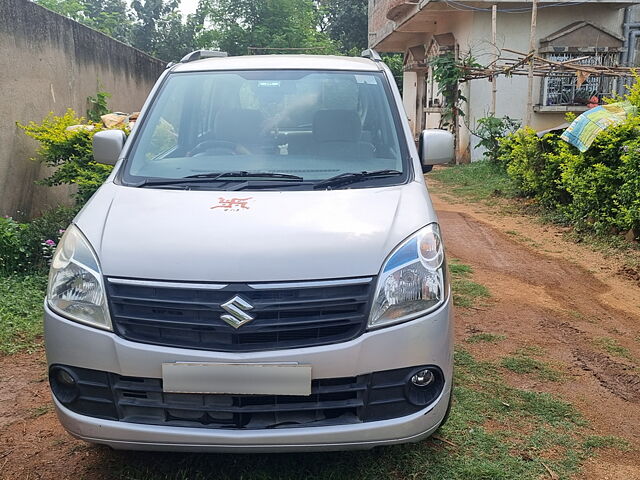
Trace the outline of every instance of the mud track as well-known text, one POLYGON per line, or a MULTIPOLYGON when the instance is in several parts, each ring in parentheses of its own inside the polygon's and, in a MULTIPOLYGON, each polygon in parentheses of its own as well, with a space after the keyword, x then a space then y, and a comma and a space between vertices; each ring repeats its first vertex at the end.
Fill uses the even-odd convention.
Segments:
MULTIPOLYGON (((453 203, 448 197, 435 195, 434 200, 444 232, 448 255, 474 267, 474 280, 490 288, 492 297, 477 309, 459 309, 457 313, 457 341, 480 359, 497 360, 527 346, 536 346, 544 352, 544 360, 564 374, 563 382, 547 382, 505 371, 507 381, 517 387, 551 392, 574 404, 592 424, 594 434, 619 436, 629 440, 631 451, 602 454, 590 461, 578 478, 597 479, 640 479, 640 325, 640 289, 635 281, 618 274, 620 266, 583 246, 570 244, 560 238, 560 230, 542 226, 525 217, 501 215, 474 204, 453 203), (506 335, 502 342, 468 344, 463 341, 472 334, 481 332, 506 335), (611 339, 625 349, 623 355, 614 355, 602 348, 602 338, 611 339)), ((109 478, 110 465, 125 458, 104 448, 86 445, 67 435, 59 425, 52 409, 45 375, 46 363, 42 351, 30 355, 24 354, 0 358, 0 478, 60 479, 71 478, 109 478)))
POLYGON ((488 287, 493 297, 478 310, 459 309, 457 317, 457 340, 461 345, 471 334, 483 332, 506 335, 506 340, 493 344, 465 344, 466 348, 479 358, 497 360, 520 349, 533 346, 541 348, 544 353, 542 359, 564 374, 563 382, 546 382, 527 376, 505 373, 510 383, 516 386, 557 394, 575 405, 589 421, 596 435, 614 435, 627 439, 632 446, 630 452, 605 455, 589 461, 579 478, 608 479, 640 479, 640 299, 640 290, 636 282, 619 274, 620 266, 585 247, 561 240, 562 230, 538 224, 532 219, 515 215, 503 216, 488 208, 473 204, 456 203, 446 195, 433 195, 445 238, 448 255, 474 267, 474 280, 488 287), (613 354, 602 347, 603 338, 623 348, 619 354, 613 354))

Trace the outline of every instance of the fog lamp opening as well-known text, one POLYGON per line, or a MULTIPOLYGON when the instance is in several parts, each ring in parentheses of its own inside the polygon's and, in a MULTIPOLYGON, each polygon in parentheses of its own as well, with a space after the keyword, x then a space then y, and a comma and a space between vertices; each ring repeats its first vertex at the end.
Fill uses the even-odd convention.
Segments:
POLYGON ((414 405, 423 406, 431 404, 439 397, 443 390, 445 385, 444 375, 441 369, 434 365, 429 366, 422 366, 418 367, 407 377, 404 390, 407 400, 414 405))
POLYGON ((55 397, 63 404, 68 404, 74 401, 79 396, 78 381, 75 374, 69 369, 59 366, 54 366, 50 368, 49 379, 52 391, 55 397))
POLYGON ((428 369, 425 369, 418 372, 411 377, 411 383, 415 386, 420 388, 427 387, 435 381, 435 377, 432 371, 428 369))

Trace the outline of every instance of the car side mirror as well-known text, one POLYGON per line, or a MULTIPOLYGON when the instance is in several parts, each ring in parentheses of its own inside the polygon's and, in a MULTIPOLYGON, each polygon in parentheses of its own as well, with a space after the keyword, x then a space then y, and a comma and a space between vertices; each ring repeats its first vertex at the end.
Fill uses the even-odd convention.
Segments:
POLYGON ((125 133, 121 130, 117 129, 111 130, 104 130, 96 133, 93 137, 93 157, 96 162, 109 165, 115 165, 118 160, 126 139, 125 133))
POLYGON ((429 129, 421 131, 419 142, 419 156, 424 174, 432 170, 433 165, 450 163, 454 158, 454 135, 450 132, 440 129, 429 129))

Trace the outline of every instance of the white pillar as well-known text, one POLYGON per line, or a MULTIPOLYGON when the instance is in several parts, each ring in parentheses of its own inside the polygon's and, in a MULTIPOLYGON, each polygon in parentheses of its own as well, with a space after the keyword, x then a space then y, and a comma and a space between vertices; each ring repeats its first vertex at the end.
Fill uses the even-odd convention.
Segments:
POLYGON ((414 138, 415 138, 418 126, 417 123, 417 119, 416 115, 418 103, 417 92, 417 72, 405 71, 403 74, 403 102, 404 106, 414 138))
POLYGON ((425 129, 426 121, 426 114, 424 110, 426 91, 425 72, 423 71, 417 73, 416 82, 417 85, 416 90, 416 118, 415 131, 416 135, 419 135, 421 131, 425 129))

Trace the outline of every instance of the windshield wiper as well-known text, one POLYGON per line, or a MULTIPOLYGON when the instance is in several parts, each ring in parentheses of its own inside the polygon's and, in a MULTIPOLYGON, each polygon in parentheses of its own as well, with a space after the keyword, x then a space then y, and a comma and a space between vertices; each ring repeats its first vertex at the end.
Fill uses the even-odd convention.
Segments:
POLYGON ((193 183, 207 183, 221 179, 225 179, 233 177, 245 178, 252 177, 263 177, 276 180, 297 181, 301 181, 304 179, 299 176, 280 173, 262 172, 233 171, 233 172, 196 174, 180 178, 168 179, 148 178, 133 186, 139 187, 154 186, 173 185, 193 183))
POLYGON ((249 188, 251 189, 262 190, 276 188, 286 188, 297 187, 301 185, 304 185, 308 182, 300 181, 302 182, 295 181, 279 182, 275 183, 271 181, 247 180, 241 182, 232 184, 224 189, 230 191, 235 191, 244 190, 249 188))
POLYGON ((234 172, 213 173, 209 173, 190 175, 183 178, 188 179, 192 178, 213 180, 228 177, 261 177, 281 179, 303 181, 302 177, 295 175, 281 173, 263 172, 234 171, 234 172))
POLYGON ((340 174, 318 182, 314 185, 313 189, 320 189, 350 184, 374 178, 381 178, 393 176, 402 175, 402 172, 394 170, 385 169, 387 170, 366 171, 358 172, 348 172, 340 174))

